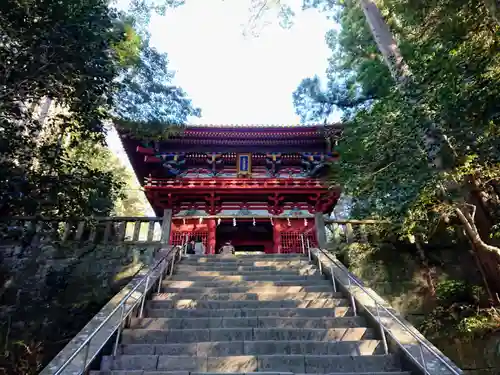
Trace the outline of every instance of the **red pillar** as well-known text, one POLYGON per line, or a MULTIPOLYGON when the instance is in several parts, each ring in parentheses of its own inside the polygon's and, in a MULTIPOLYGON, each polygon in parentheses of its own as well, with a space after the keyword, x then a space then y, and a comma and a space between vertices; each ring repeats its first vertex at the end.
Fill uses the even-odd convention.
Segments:
POLYGON ((215 219, 207 219, 208 235, 208 239, 207 254, 215 254, 216 238, 216 229, 217 227, 215 219))

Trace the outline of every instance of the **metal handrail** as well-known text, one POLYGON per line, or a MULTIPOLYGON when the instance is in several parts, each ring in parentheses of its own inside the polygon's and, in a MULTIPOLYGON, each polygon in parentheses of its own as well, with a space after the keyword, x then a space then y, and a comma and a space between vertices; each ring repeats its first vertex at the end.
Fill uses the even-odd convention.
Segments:
POLYGON ((149 284, 149 279, 159 270, 159 276, 158 290, 160 288, 164 273, 168 266, 171 264, 171 273, 173 270, 173 266, 176 260, 178 254, 181 255, 182 248, 178 246, 173 246, 148 272, 121 300, 117 305, 107 316, 78 347, 68 359, 55 371, 53 375, 60 375, 83 350, 86 350, 82 368, 80 374, 85 372, 88 366, 102 349, 112 335, 118 331, 113 353, 115 356, 120 336, 119 330, 125 321, 138 305, 140 301, 141 303, 139 318, 142 314, 145 299, 150 287, 154 285, 155 281, 149 284), (120 308, 122 309, 121 319, 105 341, 99 348, 92 358, 88 358, 90 343, 103 327, 120 308), (145 283, 144 291, 141 298, 136 298, 133 304, 127 313, 125 313, 125 306, 129 299, 138 289, 138 288, 145 283), (170 263, 167 258, 174 253, 170 263))
MULTIPOLYGON (((378 322, 382 330, 391 336, 395 341, 399 343, 401 348, 416 361, 419 366, 424 370, 424 374, 428 374, 427 366, 423 354, 422 346, 426 349, 436 358, 454 375, 463 375, 455 369, 442 358, 442 356, 429 346, 419 337, 403 322, 389 310, 384 306, 378 302, 376 297, 369 291, 354 277, 350 273, 343 264, 338 261, 335 255, 330 254, 325 250, 320 248, 316 248, 331 261, 347 275, 349 284, 348 290, 351 295, 353 305, 354 307, 354 298, 352 295, 350 288, 351 282, 355 284, 359 288, 376 304, 378 318, 378 322), (417 340, 420 346, 422 365, 419 361, 410 351, 405 348, 403 344, 399 342, 395 336, 381 323, 381 319, 379 313, 379 307, 384 311, 410 334, 413 338, 417 340)), ((332 269, 332 279, 335 289, 335 276, 332 269)), ((312 262, 311 252, 311 248, 308 247, 309 258, 312 262)), ((317 262, 320 263, 319 257, 317 262)))

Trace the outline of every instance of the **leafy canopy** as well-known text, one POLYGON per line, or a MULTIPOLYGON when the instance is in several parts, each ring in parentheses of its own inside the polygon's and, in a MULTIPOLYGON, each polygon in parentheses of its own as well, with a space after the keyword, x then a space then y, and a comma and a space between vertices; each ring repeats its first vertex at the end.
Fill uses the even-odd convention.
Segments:
MULTIPOLYGON (((317 79, 305 79, 294 94, 295 108, 303 121, 326 119, 333 107, 344 111, 345 131, 339 146, 342 159, 334 179, 342 184, 346 192, 361 201, 355 211, 362 216, 378 216, 407 221, 414 229, 418 220, 440 219, 442 214, 450 215, 454 206, 449 203, 462 201, 466 187, 463 183, 465 176, 476 175, 481 188, 491 189, 482 182, 492 183, 491 177, 498 168, 496 129, 499 121, 498 89, 500 61, 498 53, 499 29, 482 1, 385 1, 380 10, 394 32, 415 82, 408 99, 396 87, 373 40, 361 9, 354 0, 340 3, 335 18, 340 22, 341 30, 328 32, 327 41, 332 49, 327 83, 320 84, 317 79), (427 129, 429 120, 437 124, 445 135, 453 155, 445 156, 445 174, 427 165, 422 135, 427 129)), ((315 1, 315 7, 332 3, 315 1)))
POLYGON ((123 196, 124 180, 103 162, 110 156, 104 149, 106 129, 110 121, 119 124, 130 135, 157 137, 164 136, 188 121, 189 116, 199 116, 200 111, 192 105, 185 92, 171 84, 173 73, 169 71, 167 57, 150 46, 141 24, 139 12, 124 14, 110 8, 107 0, 32 1, 6 0, 0 4, 0 140, 0 214, 57 215, 106 215, 110 213, 116 200, 123 196))

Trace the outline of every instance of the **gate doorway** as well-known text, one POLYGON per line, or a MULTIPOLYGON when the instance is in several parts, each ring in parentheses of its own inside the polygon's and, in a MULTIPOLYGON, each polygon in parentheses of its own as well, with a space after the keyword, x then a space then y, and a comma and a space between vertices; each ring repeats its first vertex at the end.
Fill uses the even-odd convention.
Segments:
POLYGON ((235 227, 232 222, 223 222, 216 228, 216 247, 217 251, 229 240, 235 248, 236 252, 262 252, 271 253, 273 250, 273 227, 269 221, 263 222, 256 221, 254 226, 252 220, 244 220, 238 219, 235 227))

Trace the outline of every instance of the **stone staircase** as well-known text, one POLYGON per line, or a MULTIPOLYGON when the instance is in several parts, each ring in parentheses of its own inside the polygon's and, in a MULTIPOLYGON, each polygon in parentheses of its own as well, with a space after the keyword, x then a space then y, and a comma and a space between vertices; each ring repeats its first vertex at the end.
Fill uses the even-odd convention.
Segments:
POLYGON ((249 255, 245 256, 190 256, 178 265, 172 278, 164 281, 161 292, 147 302, 143 318, 132 319, 129 327, 123 331, 118 355, 102 357, 101 371, 91 371, 92 375, 185 375, 197 373, 294 373, 378 375, 410 375, 402 370, 398 355, 390 354, 386 355, 376 329, 368 327, 364 317, 354 316, 347 300, 339 293, 333 293, 331 281, 321 276, 317 268, 309 264, 307 258, 297 255, 249 255))

